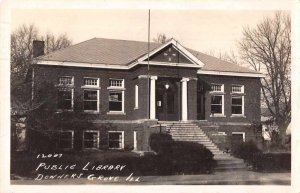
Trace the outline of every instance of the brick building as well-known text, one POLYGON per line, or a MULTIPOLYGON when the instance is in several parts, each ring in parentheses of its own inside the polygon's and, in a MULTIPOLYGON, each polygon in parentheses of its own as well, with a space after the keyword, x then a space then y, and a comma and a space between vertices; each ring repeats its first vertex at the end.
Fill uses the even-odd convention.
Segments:
MULTIPOLYGON (((66 129, 60 128, 55 128, 59 136, 57 143, 57 148, 82 149, 100 149, 104 148, 115 149, 122 149, 149 150, 148 141, 150 134, 158 131, 162 128, 169 130, 176 124, 181 128, 183 132, 188 132, 189 127, 203 131, 207 137, 220 149, 229 148, 237 142, 257 139, 262 135, 254 125, 260 122, 260 82, 261 74, 251 70, 187 48, 172 38, 164 44, 149 43, 149 56, 147 42, 95 38, 43 56, 43 42, 35 41, 35 53, 40 56, 35 58, 32 76, 33 80, 33 97, 43 85, 40 83, 47 82, 54 85, 57 91, 55 106, 57 113, 65 111, 80 114, 89 120, 93 124, 93 128, 88 128, 79 131, 70 127, 66 129)), ((198 134, 189 133, 194 136, 198 134)))

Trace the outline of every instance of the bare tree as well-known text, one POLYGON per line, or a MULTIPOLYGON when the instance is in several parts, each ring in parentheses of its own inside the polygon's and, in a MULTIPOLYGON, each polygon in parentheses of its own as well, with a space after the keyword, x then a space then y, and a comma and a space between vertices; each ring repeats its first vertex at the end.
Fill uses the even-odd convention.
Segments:
POLYGON ((262 81, 262 94, 266 105, 271 113, 273 121, 277 124, 282 143, 285 143, 285 135, 286 129, 290 122, 291 118, 291 75, 290 77, 291 69, 291 39, 290 41, 291 25, 290 17, 287 13, 278 12, 271 18, 266 18, 254 28, 245 27, 243 31, 243 37, 239 43, 241 58, 251 66, 255 70, 266 74, 266 77, 262 81))
POLYGON ((230 50, 230 52, 221 52, 221 51, 217 53, 213 50, 209 50, 211 51, 205 52, 205 53, 211 56, 213 56, 222 60, 232 63, 239 65, 241 65, 241 62, 238 56, 237 56, 233 50, 230 50))
POLYGON ((57 37, 50 33, 48 33, 45 35, 40 35, 36 26, 32 24, 28 25, 24 24, 11 33, 11 83, 12 87, 13 87, 23 82, 26 74, 32 62, 33 45, 32 44, 33 40, 45 40, 45 53, 47 53, 63 48, 70 46, 72 42, 66 35, 60 35, 57 37))
POLYGON ((166 42, 167 40, 167 36, 163 33, 158 33, 156 38, 153 38, 153 41, 157 43, 162 43, 162 44, 166 42))

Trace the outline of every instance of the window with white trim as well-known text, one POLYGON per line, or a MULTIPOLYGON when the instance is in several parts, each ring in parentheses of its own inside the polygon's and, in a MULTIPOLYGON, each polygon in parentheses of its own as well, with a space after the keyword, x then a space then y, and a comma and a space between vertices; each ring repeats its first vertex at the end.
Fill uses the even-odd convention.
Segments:
POLYGON ((111 87, 115 87, 124 88, 124 80, 122 79, 109 79, 109 86, 111 87))
POLYGON ((232 96, 232 112, 233 116, 234 114, 241 115, 243 114, 243 96, 232 96))
POLYGON ((67 131, 61 131, 59 132, 58 141, 58 148, 63 149, 73 149, 73 145, 74 131, 69 130, 67 131))
POLYGON ((123 112, 123 91, 109 91, 109 111, 122 112, 123 112))
POLYGON ((214 92, 224 92, 224 84, 211 84, 211 91, 214 92))
POLYGON ((99 87, 99 78, 91 78, 87 77, 89 78, 84 78, 84 85, 87 86, 93 86, 91 87, 95 86, 99 87))
POLYGON ((212 95, 211 98, 211 113, 214 114, 224 114, 224 95, 212 95))
POLYGON ((211 114, 216 115, 224 115, 224 84, 211 84, 211 114))
POLYGON ((244 115, 244 86, 242 85, 232 85, 231 92, 232 90, 231 103, 231 111, 232 115, 244 115))
POLYGON ((82 95, 84 95, 83 99, 84 111, 99 111, 99 90, 84 89, 84 94, 82 95))
POLYGON ((83 132, 83 148, 99 148, 99 131, 92 130, 88 130, 83 132))
POLYGON ((231 92, 234 93, 244 93, 244 86, 242 85, 232 85, 231 92))
POLYGON ((73 103, 74 87, 73 89, 74 83, 74 78, 69 76, 61 76, 63 77, 58 77, 58 81, 57 104, 57 109, 62 110, 73 110, 73 103))
POLYGON ((84 88, 83 93, 83 107, 85 112, 99 112, 99 90, 99 78, 84 77, 84 86, 81 88, 84 88))
POLYGON ((109 88, 108 86, 109 92, 109 112, 114 113, 114 112, 119 113, 121 112, 122 114, 124 111, 124 94, 125 90, 124 85, 124 80, 122 79, 109 79, 109 88))
POLYGON ((108 131, 108 145, 110 149, 123 149, 124 147, 124 131, 108 131))
POLYGON ((72 86, 73 84, 73 77, 71 76, 60 76, 62 77, 58 77, 58 85, 67 85, 72 86))

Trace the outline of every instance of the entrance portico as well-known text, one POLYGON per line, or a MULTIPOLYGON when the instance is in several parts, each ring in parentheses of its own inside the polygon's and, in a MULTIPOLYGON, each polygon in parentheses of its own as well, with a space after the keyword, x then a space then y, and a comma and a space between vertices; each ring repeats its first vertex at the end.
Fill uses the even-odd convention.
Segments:
POLYGON ((185 77, 181 78, 165 77, 150 76, 150 119, 157 119, 161 121, 188 121, 188 86, 189 78, 185 77))

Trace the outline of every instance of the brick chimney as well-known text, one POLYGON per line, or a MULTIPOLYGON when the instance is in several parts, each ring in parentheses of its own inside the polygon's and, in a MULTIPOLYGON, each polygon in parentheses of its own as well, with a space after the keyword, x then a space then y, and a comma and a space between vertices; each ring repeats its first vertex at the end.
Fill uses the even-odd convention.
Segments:
POLYGON ((33 58, 43 55, 44 55, 44 41, 34 40, 33 41, 33 58))

